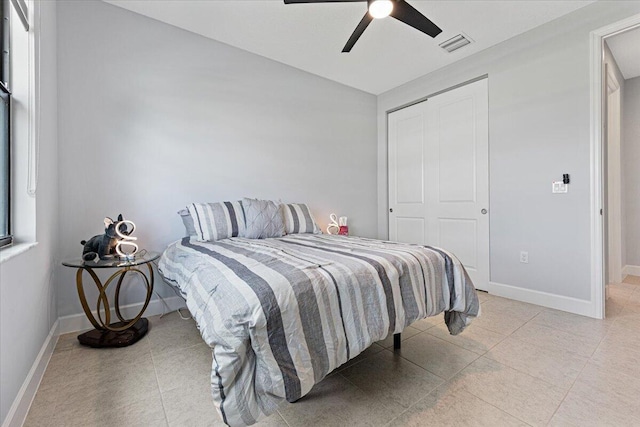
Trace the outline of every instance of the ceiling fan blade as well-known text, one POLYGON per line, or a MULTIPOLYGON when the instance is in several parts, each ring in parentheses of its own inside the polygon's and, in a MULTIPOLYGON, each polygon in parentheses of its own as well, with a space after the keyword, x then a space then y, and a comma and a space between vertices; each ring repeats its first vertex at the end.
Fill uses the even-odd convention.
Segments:
POLYGON ((417 10, 403 0, 397 0, 394 4, 393 10, 390 15, 396 19, 407 24, 420 31, 432 37, 435 37, 443 31, 440 28, 417 10))
POLYGON ((353 47, 357 41, 363 33, 369 24, 374 18, 367 12, 362 19, 354 31, 341 52, 346 53, 350 52, 353 47))
POLYGON ((286 4, 293 4, 314 3, 319 3, 338 2, 358 2, 367 1, 365 0, 284 0, 285 5, 286 4))

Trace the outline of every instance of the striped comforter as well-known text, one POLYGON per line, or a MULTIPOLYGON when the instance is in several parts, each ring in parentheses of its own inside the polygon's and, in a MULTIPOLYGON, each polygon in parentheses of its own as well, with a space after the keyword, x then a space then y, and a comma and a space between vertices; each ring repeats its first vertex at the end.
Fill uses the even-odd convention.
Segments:
POLYGON ((454 256, 440 249, 353 237, 299 234, 275 239, 255 240, 235 238, 205 244, 187 237, 170 245, 161 258, 159 268, 164 278, 180 289, 205 341, 213 350, 212 393, 219 413, 227 425, 249 425, 270 414, 285 400, 292 402, 303 396, 329 373, 390 333, 399 333, 408 325, 419 319, 443 313, 451 334, 458 334, 480 310, 476 292, 462 265, 454 256))

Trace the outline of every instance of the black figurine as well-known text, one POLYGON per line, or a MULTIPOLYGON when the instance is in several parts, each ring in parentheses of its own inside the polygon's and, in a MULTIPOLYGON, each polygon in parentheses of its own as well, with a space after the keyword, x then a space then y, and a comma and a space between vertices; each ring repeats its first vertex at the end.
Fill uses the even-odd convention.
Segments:
MULTIPOLYGON (((82 259, 85 261, 90 261, 98 257, 102 260, 107 260, 112 258, 116 251, 116 247, 118 240, 116 230, 116 225, 123 220, 122 214, 120 214, 116 223, 111 218, 107 217, 104 219, 105 233, 101 235, 97 235, 86 241, 84 240, 80 242, 83 246, 84 244, 82 259)), ((119 229, 121 234, 128 235, 127 224, 120 224, 119 229)))

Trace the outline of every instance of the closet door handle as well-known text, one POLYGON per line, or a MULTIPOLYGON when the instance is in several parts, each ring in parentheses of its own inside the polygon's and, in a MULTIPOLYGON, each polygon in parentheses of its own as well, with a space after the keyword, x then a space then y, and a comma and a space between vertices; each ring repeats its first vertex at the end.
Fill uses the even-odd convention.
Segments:
POLYGON ((393 208, 390 208, 389 211, 391 213, 393 213, 393 208))
POLYGON ((486 215, 488 211, 486 210, 488 209, 482 209, 481 212, 481 214, 486 215))

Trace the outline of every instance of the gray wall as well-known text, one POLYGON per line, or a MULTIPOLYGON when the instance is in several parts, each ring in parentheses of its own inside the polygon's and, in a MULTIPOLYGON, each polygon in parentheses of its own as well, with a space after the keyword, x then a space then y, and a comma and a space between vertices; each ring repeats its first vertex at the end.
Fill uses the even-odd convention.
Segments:
POLYGON ((623 226, 623 233, 626 239, 626 250, 624 254, 623 264, 633 266, 640 266, 640 135, 640 76, 625 81, 623 96, 622 123, 622 167, 624 187, 623 202, 624 221, 623 226))
MULTIPOLYGON (((245 196, 309 203, 321 225, 326 225, 330 211, 350 217, 350 230, 357 235, 376 237, 376 97, 270 60, 176 28, 99 1, 60 1, 58 8, 60 159, 60 254, 67 258, 81 255, 80 240, 102 232, 102 217, 122 213, 137 224, 140 246, 159 252, 184 233, 176 212, 190 202, 236 200, 245 196)), ((60 316, 81 313, 71 269, 60 268, 58 274, 60 316)), ((139 302, 142 296, 133 290, 122 301, 139 302)))
MULTIPOLYGON (((36 202, 36 230, 37 246, 2 263, 0 269, 0 425, 5 421, 10 408, 53 326, 58 317, 56 303, 55 286, 51 275, 57 263, 57 216, 58 206, 57 153, 56 46, 56 2, 39 2, 42 12, 40 23, 41 38, 40 147, 39 180, 36 202)), ((24 195, 25 188, 15 189, 24 195)))
POLYGON ((490 209, 491 281, 525 289, 586 300, 590 300, 590 144, 589 33, 593 30, 640 12, 640 2, 598 2, 379 96, 378 109, 378 231, 380 236, 387 236, 387 168, 386 111, 484 74, 489 75, 490 189, 490 209), (568 195, 551 194, 551 182, 562 178, 562 173, 570 173, 572 181, 568 195), (521 249, 529 252, 529 264, 518 262, 521 249))

